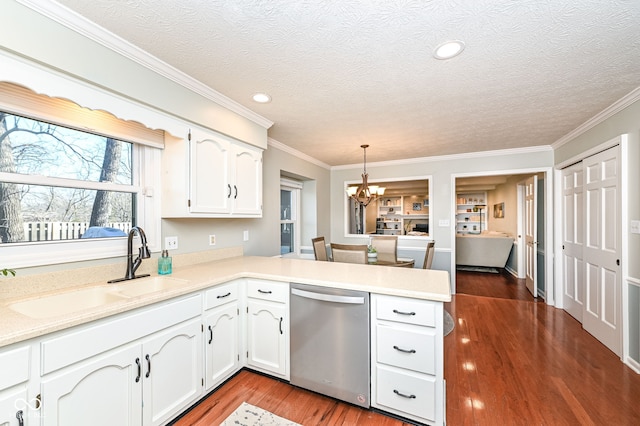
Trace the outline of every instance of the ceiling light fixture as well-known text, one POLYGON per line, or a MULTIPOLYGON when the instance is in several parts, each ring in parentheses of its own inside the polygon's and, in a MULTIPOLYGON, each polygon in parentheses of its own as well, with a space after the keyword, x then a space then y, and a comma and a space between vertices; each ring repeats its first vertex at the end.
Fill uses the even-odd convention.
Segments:
POLYGON ((265 93, 264 93, 259 92, 252 95, 252 98, 255 102, 260 103, 268 103, 272 100, 271 96, 265 93))
POLYGON ((464 42, 457 40, 448 41, 441 44, 436 47, 433 55, 435 59, 444 60, 452 58, 458 55, 463 51, 465 46, 464 42))
POLYGON ((366 169, 366 149, 370 145, 361 145, 364 151, 364 170, 362 176, 362 184, 358 186, 351 186, 347 188, 347 195, 356 202, 362 206, 366 207, 370 202, 374 200, 379 196, 383 195, 385 191, 385 187, 380 187, 376 185, 368 186, 368 175, 366 169))

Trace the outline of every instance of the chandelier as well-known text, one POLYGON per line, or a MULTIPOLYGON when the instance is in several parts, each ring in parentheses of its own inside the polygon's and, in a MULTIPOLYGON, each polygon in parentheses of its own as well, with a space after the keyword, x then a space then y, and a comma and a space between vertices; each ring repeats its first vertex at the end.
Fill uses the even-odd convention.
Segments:
POLYGON ((358 186, 351 186, 347 188, 347 195, 357 203, 365 207, 372 201, 384 194, 386 188, 375 185, 368 186, 368 175, 366 169, 366 149, 370 146, 365 144, 360 146, 364 151, 364 171, 362 175, 362 184, 358 186))

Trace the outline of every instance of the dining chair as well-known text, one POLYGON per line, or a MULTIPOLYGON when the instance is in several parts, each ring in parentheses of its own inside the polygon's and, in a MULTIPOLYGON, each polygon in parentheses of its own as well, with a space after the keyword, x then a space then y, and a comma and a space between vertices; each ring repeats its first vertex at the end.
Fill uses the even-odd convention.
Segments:
POLYGON ((348 245, 335 243, 331 243, 332 260, 335 262, 351 263, 368 264, 368 252, 367 245, 348 245))
POLYGON ((312 243, 315 257, 315 260, 322 261, 329 261, 327 254, 326 246, 324 237, 317 237, 312 239, 312 243))
POLYGON ((378 236, 371 236, 370 240, 370 244, 376 249, 377 253, 377 259, 382 262, 397 263, 397 253, 398 237, 391 235, 382 235, 378 236))
POLYGON ((427 244, 423 265, 423 269, 431 269, 433 261, 435 249, 435 241, 432 241, 427 244))

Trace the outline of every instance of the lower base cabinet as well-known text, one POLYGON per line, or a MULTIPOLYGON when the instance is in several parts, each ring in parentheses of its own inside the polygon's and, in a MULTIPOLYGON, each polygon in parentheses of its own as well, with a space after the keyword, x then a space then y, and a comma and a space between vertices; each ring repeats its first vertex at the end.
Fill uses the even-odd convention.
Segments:
POLYGON ((30 424, 29 419, 33 410, 30 406, 27 396, 27 391, 25 387, 18 387, 7 390, 0 391, 0 425, 5 426, 27 426, 30 424), (20 419, 22 419, 22 423, 20 423, 20 419))
POLYGON ((205 376, 205 392, 220 384, 240 369, 239 350, 239 339, 240 335, 239 322, 239 310, 238 303, 234 301, 205 313, 204 323, 205 325, 205 376))
POLYGON ((445 425, 444 373, 443 364, 443 303, 437 302, 382 295, 372 295, 371 304, 372 407, 430 425, 445 425))
POLYGON ((42 407, 42 425, 91 426, 161 425, 174 417, 199 398, 202 393, 201 375, 202 363, 202 336, 200 319, 196 318, 149 336, 143 340, 95 357, 46 376, 41 381, 42 407))

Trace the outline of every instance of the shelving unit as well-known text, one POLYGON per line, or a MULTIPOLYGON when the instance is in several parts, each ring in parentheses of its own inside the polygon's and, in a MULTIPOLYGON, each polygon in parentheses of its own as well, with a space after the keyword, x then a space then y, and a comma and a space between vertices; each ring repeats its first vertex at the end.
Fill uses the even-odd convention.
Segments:
POLYGON ((487 230, 486 209, 486 203, 487 197, 486 192, 479 192, 475 193, 461 193, 457 194, 456 227, 457 234, 479 234, 483 229, 487 230))
POLYGON ((414 225, 419 223, 424 224, 429 224, 429 209, 428 200, 425 204, 424 199, 419 199, 420 210, 413 210, 413 204, 415 197, 405 196, 397 196, 395 197, 384 197, 378 200, 378 214, 376 222, 376 234, 391 235, 405 235, 405 225, 410 226, 412 231, 414 225))

